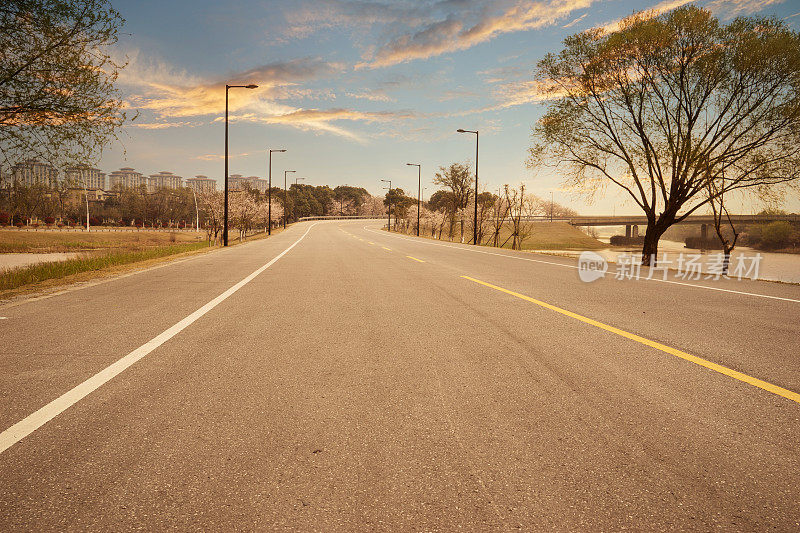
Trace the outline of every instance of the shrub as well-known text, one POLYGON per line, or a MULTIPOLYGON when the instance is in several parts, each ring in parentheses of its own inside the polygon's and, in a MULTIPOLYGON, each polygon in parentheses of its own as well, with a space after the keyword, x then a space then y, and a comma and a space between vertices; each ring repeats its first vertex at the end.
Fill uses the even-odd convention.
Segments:
POLYGON ((51 225, 55 223, 55 218, 50 216, 46 217, 45 217, 44 221, 47 225, 51 225))
POLYGON ((791 223, 784 221, 777 221, 765 225, 761 231, 761 242, 764 247, 774 249, 788 247, 791 243, 794 232, 791 223))
POLYGON ((4 212, 0 212, 0 225, 5 226, 9 225, 11 221, 11 217, 9 213, 4 212))
POLYGON ((610 244, 616 246, 640 245, 644 243, 644 236, 640 235, 636 237, 628 237, 621 235, 615 235, 610 238, 610 244))

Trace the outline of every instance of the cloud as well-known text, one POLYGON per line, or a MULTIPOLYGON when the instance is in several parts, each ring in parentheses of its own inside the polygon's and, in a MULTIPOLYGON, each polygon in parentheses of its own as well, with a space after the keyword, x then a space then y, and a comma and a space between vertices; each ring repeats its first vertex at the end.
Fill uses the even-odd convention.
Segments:
MULTIPOLYGON (((219 161, 225 158, 225 154, 203 154, 205 155, 196 156, 195 159, 206 161, 219 161)), ((227 158, 231 159, 245 157, 252 155, 248 152, 242 152, 244 153, 233 154, 229 154, 227 158)))
POLYGON ((757 12, 769 6, 783 3, 785 0, 713 0, 706 6, 712 11, 724 16, 724 18, 731 18, 742 15, 749 15, 757 12))
POLYGON ((158 130, 179 127, 195 127, 203 124, 202 122, 182 121, 180 122, 165 122, 143 123, 138 123, 134 122, 127 126, 131 127, 150 130, 158 130))
POLYGON ((225 112, 225 83, 241 85, 258 84, 259 88, 251 90, 240 88, 229 89, 229 109, 234 112, 248 107, 257 106, 265 110, 272 108, 277 111, 282 109, 276 104, 270 104, 269 100, 283 97, 291 87, 299 83, 330 75, 342 69, 341 65, 326 62, 316 58, 306 58, 268 64, 230 75, 224 80, 208 80, 174 69, 162 62, 154 61, 142 61, 136 53, 128 66, 123 70, 119 80, 121 84, 132 88, 128 103, 133 107, 151 111, 159 118, 174 118, 221 114, 225 112))
MULTIPOLYGON (((712 0, 705 5, 705 8, 724 19, 727 19, 742 15, 748 15, 758 12, 771 5, 777 5, 782 3, 786 0, 712 0)), ((696 0, 664 0, 650 8, 643 10, 639 15, 645 19, 653 18, 672 10, 694 2, 696 0)), ((599 28, 607 33, 611 33, 619 30, 624 18, 607 23, 599 28)))
POLYGON ((370 91, 354 92, 349 92, 345 93, 345 96, 356 99, 360 99, 377 102, 395 102, 396 100, 385 93, 385 91, 378 89, 370 91))
MULTIPOLYGON (((410 112, 383 111, 367 112, 341 108, 323 110, 298 108, 278 101, 299 98, 334 99, 336 94, 330 89, 305 88, 302 84, 343 70, 343 66, 313 58, 295 60, 264 65, 226 76, 227 83, 242 85, 254 83, 259 87, 255 89, 237 88, 229 90, 229 120, 270 124, 285 124, 302 130, 331 133, 362 142, 360 136, 333 123, 340 121, 368 123, 389 122, 413 117, 410 112)), ((152 113, 158 120, 136 125, 144 130, 197 125, 201 123, 181 119, 213 116, 212 122, 222 121, 225 110, 225 81, 204 79, 173 68, 161 61, 139 61, 137 53, 119 81, 129 90, 128 105, 152 113)))
MULTIPOLYGON (((693 2, 695 0, 663 0, 663 1, 651 7, 641 11, 638 15, 639 17, 647 19, 654 18, 662 14, 672 10, 693 2)), ((612 33, 617 31, 620 29, 623 22, 627 17, 607 23, 599 28, 608 33, 612 33)))
POLYGON ((356 68, 377 68, 390 66, 418 59, 424 59, 455 51, 464 50, 488 41, 502 34, 541 28, 552 24, 576 10, 590 7, 595 0, 544 0, 542 1, 520 1, 498 14, 492 14, 487 11, 481 12, 476 23, 468 24, 464 18, 470 18, 471 12, 452 14, 446 18, 426 25, 418 31, 399 36, 378 49, 370 59, 356 65, 356 68))
MULTIPOLYGON (((409 111, 393 111, 365 112, 345 108, 323 109, 289 109, 282 113, 267 115, 260 115, 253 113, 237 114, 229 116, 231 122, 244 121, 255 122, 265 124, 288 125, 305 131, 328 132, 362 143, 366 142, 362 136, 334 124, 339 121, 347 121, 369 123, 388 123, 418 118, 415 114, 409 111)), ((218 122, 225 119, 219 117, 213 121, 218 122)))
POLYGON ((287 38, 300 38, 335 27, 346 27, 363 32, 377 25, 394 25, 401 24, 406 27, 416 27, 430 23, 435 16, 455 10, 464 10, 480 3, 479 0, 419 0, 403 3, 398 2, 392 3, 362 0, 316 0, 312 1, 299 2, 299 7, 286 14, 286 27, 283 31, 287 38))
POLYGON ((580 16, 580 17, 576 18, 570 22, 565 25, 562 26, 562 28, 569 28, 573 26, 585 18, 588 14, 588 12, 580 16))

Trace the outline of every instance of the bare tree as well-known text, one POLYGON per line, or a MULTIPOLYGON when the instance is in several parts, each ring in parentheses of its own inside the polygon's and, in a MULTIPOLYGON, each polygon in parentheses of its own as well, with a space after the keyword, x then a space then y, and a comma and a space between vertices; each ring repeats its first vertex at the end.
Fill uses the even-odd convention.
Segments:
POLYGON ((204 191, 198 194, 199 205, 203 220, 203 227, 205 228, 209 242, 209 244, 217 242, 223 227, 224 205, 224 197, 222 192, 216 191, 204 191))
POLYGON ((533 229, 533 223, 529 218, 534 212, 536 204, 536 197, 529 194, 525 195, 525 184, 520 184, 519 188, 511 188, 507 185, 504 186, 505 200, 508 206, 508 212, 511 225, 511 233, 502 246, 504 246, 511 239, 513 250, 521 250, 524 242, 530 235, 533 229))
POLYGON ((537 78, 550 100, 548 111, 533 130, 538 142, 530 150, 529 166, 548 161, 566 168, 568 185, 592 195, 609 183, 622 188, 644 212, 648 220, 642 252, 644 265, 657 253, 659 239, 670 226, 731 191, 755 187, 768 187, 797 179, 800 175, 800 36, 781 21, 768 18, 738 18, 725 27, 706 10, 689 5, 654 18, 639 14, 624 20, 619 31, 607 35, 598 29, 567 38, 561 54, 549 54, 539 63, 537 78))
MULTIPOLYGON (((463 229, 464 213, 462 212, 467 206, 472 195, 473 173, 468 163, 454 163, 447 167, 440 167, 439 172, 436 173, 433 180, 434 184, 444 187, 450 194, 446 196, 451 204, 445 207, 450 216, 449 239, 453 238, 456 220, 460 220, 461 238, 463 242, 463 229)), ((433 200, 434 193, 430 199, 433 200)))
MULTIPOLYGON (((498 195, 496 198, 492 207, 492 216, 491 220, 492 226, 492 238, 493 246, 496 247, 500 246, 499 240, 502 229, 505 227, 510 210, 510 205, 506 198, 506 197, 498 195)), ((508 196, 507 191, 505 196, 508 196)))

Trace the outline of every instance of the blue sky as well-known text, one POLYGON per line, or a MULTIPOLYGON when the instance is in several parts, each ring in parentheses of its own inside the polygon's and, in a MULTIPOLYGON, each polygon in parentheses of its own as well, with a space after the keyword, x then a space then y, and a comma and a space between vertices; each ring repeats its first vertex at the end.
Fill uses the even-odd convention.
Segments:
MULTIPOLYGON (((273 156, 273 180, 282 182, 283 169, 294 169, 311 184, 362 186, 374 194, 380 193, 380 178, 392 179, 394 185, 416 194, 416 170, 405 163, 422 163, 425 198, 433 191, 432 178, 439 166, 474 159, 474 136, 455 134, 457 127, 481 131, 480 178, 489 190, 523 181, 531 192, 571 206, 583 213, 636 212, 636 208, 611 189, 591 205, 561 189, 558 175, 550 171, 536 173, 524 168, 531 127, 544 111, 531 82, 535 63, 547 52, 559 50, 563 37, 597 26, 611 24, 634 11, 653 8, 664 11, 690 1, 639 2, 616 0, 500 0, 492 2, 469 0, 370 1, 332 0, 282 0, 225 2, 200 0, 117 0, 113 4, 127 21, 114 54, 129 61, 118 82, 128 103, 140 116, 122 132, 122 144, 105 151, 100 167, 107 172, 129 165, 148 175, 164 169, 188 177, 200 174, 222 180, 224 84, 259 83, 259 90, 231 89, 230 173, 267 177, 266 148, 286 148, 289 152, 273 156)), ((800 3, 796 0, 708 0, 693 3, 709 8, 723 19, 742 14, 775 15, 800 28, 800 3)), ((747 212, 759 206, 741 205, 747 212)), ((786 205, 796 209, 796 198, 786 205)))

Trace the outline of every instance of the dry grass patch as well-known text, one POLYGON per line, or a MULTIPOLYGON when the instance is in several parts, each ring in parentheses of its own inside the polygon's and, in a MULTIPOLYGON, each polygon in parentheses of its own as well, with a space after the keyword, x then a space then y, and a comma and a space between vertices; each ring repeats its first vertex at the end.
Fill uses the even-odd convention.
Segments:
POLYGON ((0 253, 46 253, 104 249, 141 250, 177 244, 203 242, 206 234, 186 231, 129 231, 109 231, 83 232, 48 230, 38 231, 0 230, 0 253))

